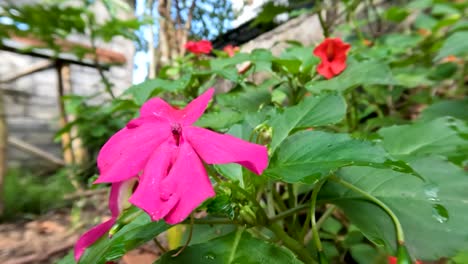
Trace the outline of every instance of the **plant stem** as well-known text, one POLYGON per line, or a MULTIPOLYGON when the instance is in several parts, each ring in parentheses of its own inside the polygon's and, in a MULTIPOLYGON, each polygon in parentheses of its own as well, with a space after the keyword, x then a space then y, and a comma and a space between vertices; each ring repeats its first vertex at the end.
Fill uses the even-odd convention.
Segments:
POLYGON ((317 183, 313 190, 311 200, 310 215, 311 213, 311 224, 312 232, 315 244, 318 251, 322 253, 323 249, 320 239, 317 226, 315 214, 316 208, 316 203, 318 194, 321 188, 325 182, 325 180, 322 180, 318 182, 317 183))
MULTIPOLYGON (((320 230, 322 226, 326 219, 328 219, 334 211, 336 209, 336 205, 332 205, 327 208, 327 209, 322 215, 317 222, 316 225, 317 230, 320 230)), ((304 243, 305 245, 309 243, 313 236, 312 234, 312 230, 310 230, 304 237, 304 243)))
MULTIPOLYGON (((294 185, 289 183, 287 186, 288 196, 288 201, 289 207, 294 208, 297 206, 297 201, 294 189, 294 185)), ((297 219, 296 214, 292 214, 291 217, 291 230, 288 230, 291 235, 295 235, 294 236, 296 239, 298 235, 299 226, 297 222, 297 219)))
POLYGON ((312 264, 317 262, 312 258, 312 257, 304 246, 297 241, 290 237, 283 229, 279 224, 275 223, 274 223, 268 227, 276 236, 282 240, 285 246, 298 255, 299 258, 306 263, 310 263, 312 264))
POLYGON ((329 37, 329 34, 328 25, 326 25, 326 23, 323 18, 322 13, 323 10, 322 9, 318 11, 317 14, 323 33, 323 34, 325 38, 329 37))
POLYGON ((268 217, 265 211, 258 201, 257 200, 257 199, 244 189, 230 182, 228 182, 229 185, 240 192, 249 200, 256 206, 258 207, 258 210, 261 221, 256 220, 258 224, 264 224, 268 222, 268 217))
POLYGON ((309 207, 311 205, 307 204, 303 204, 301 205, 300 205, 282 212, 270 218, 269 221, 273 222, 284 218, 294 214, 309 207))
POLYGON ((370 201, 374 203, 380 207, 389 215, 393 222, 395 227, 397 239, 399 245, 403 245, 405 240, 404 237, 404 233, 401 224, 398 219, 397 217, 389 207, 377 198, 375 197, 363 190, 344 180, 337 177, 336 177, 331 178, 331 179, 347 188, 356 192, 362 195, 370 201))
POLYGON ((156 245, 162 252, 162 253, 166 253, 168 250, 160 243, 156 237, 154 238, 153 239, 153 240, 156 245))
POLYGON ((241 238, 244 231, 246 227, 245 226, 241 226, 240 228, 239 226, 236 232, 232 248, 230 254, 229 258, 228 263, 232 263, 235 257, 235 254, 241 238))
MULTIPOLYGON (((194 224, 204 224, 208 225, 223 224, 236 224, 238 223, 227 218, 203 218, 201 219, 194 219, 194 224)), ((190 224, 190 221, 186 220, 181 223, 183 224, 190 224)))

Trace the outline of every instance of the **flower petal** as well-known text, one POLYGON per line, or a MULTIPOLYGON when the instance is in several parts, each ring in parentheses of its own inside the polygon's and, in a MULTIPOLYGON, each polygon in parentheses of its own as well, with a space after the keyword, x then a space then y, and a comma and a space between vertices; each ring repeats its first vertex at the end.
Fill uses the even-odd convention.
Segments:
POLYGON ((94 183, 113 182, 119 182, 137 176, 144 166, 154 149, 170 136, 171 132, 169 123, 156 119, 146 120, 139 123, 138 119, 130 122, 128 126, 122 129, 111 137, 100 150, 97 160, 98 167, 100 171, 100 176, 94 183))
POLYGON ((112 214, 112 218, 94 227, 82 235, 79 239, 75 245, 74 254, 75 260, 78 261, 84 251, 101 237, 109 231, 114 224, 117 218, 120 214, 124 207, 124 204, 128 195, 132 190, 136 180, 129 180, 131 181, 120 182, 112 184, 109 199, 109 208, 112 214))
POLYGON ((167 175, 177 154, 178 150, 176 146, 167 142, 165 142, 154 152, 145 167, 138 186, 134 193, 129 200, 131 203, 147 212, 153 221, 157 221, 163 218, 178 202, 178 197, 172 193, 164 193, 161 196, 161 181, 168 176, 167 175))
POLYGON ((234 162, 243 166, 257 174, 261 174, 268 164, 268 155, 267 148, 261 145, 251 143, 237 138, 227 134, 220 134, 206 129, 195 127, 184 127, 184 134, 198 155, 208 164, 221 164, 234 162))
POLYGON ((209 102, 212 98, 215 91, 215 89, 214 88, 210 88, 201 95, 193 100, 182 110, 181 117, 181 124, 184 125, 190 125, 196 122, 204 112, 209 102))
POLYGON ((330 63, 326 62, 323 62, 319 64, 317 68, 317 72, 326 78, 329 79, 335 76, 335 74, 332 69, 330 63))
POLYGON ((140 110, 140 116, 143 117, 150 117, 154 116, 162 118, 172 122, 179 117, 179 110, 174 108, 166 102, 160 98, 156 97, 149 100, 143 104, 140 110))
POLYGON ((166 188, 169 190, 175 190, 175 193, 179 198, 177 205, 164 217, 165 221, 170 224, 176 224, 182 221, 205 200, 216 195, 215 194, 209 178, 201 161, 197 154, 189 144, 186 142, 181 145, 179 154, 167 178, 163 179, 161 183, 163 188, 162 191, 166 188))
POLYGON ((115 218, 111 218, 111 219, 105 222, 94 227, 81 236, 75 245, 74 250, 74 257, 77 262, 88 247, 90 246, 106 233, 107 233, 114 224, 116 220, 115 218))
POLYGON ((146 167, 140 183, 135 192, 130 199, 131 203, 147 212, 153 221, 157 221, 164 218, 169 224, 175 224, 182 221, 198 206, 206 199, 215 195, 214 191, 202 163, 195 152, 188 143, 183 143, 180 147, 170 144, 163 144, 152 156, 146 167))

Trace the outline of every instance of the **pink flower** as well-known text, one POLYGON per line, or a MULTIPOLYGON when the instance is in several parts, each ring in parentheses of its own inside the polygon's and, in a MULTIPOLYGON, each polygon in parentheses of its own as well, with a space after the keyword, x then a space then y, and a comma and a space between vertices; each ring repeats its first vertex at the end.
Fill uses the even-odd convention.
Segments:
POLYGON ((351 47, 349 44, 345 43, 339 38, 327 38, 320 44, 314 49, 313 54, 320 58, 321 62, 317 68, 318 73, 325 77, 325 78, 329 79, 341 73, 346 67, 347 53, 351 47))
POLYGON ((202 40, 198 41, 188 41, 184 46, 186 50, 197 55, 204 54, 208 54, 211 52, 212 48, 212 44, 210 41, 206 40, 202 40))
POLYGON ((229 57, 233 57, 240 49, 239 47, 231 45, 232 44, 230 44, 226 45, 223 49, 223 51, 227 53, 229 57))
POLYGON ((117 182, 112 184, 111 189, 109 200, 109 208, 111 212, 111 219, 110 219, 91 229, 81 236, 75 245, 74 254, 75 260, 78 261, 83 253, 84 253, 85 249, 91 245, 101 237, 108 232, 115 223, 117 218, 124 208, 124 205, 128 198, 136 182, 135 180, 131 180, 123 182, 117 182))
POLYGON ((221 164, 235 162, 260 175, 268 165, 268 156, 266 147, 244 141, 226 134, 221 134, 205 129, 193 126, 194 122, 202 115, 213 95, 215 89, 211 88, 187 105, 183 110, 175 109, 160 98, 154 98, 145 103, 140 110, 140 117, 129 122, 127 126, 112 136, 102 148, 98 156, 97 162, 101 174, 95 183, 114 183, 124 181, 139 175, 139 185, 128 201, 147 212, 153 221, 163 219, 172 225, 181 222, 197 207, 205 200, 216 195, 201 160, 209 164, 221 164))

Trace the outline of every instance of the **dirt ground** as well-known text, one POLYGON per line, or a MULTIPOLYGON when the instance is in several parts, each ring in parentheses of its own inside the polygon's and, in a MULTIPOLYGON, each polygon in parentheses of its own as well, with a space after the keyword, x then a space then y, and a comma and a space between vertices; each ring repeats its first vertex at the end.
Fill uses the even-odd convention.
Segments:
MULTIPOLYGON (((91 219, 100 215, 105 216, 107 210, 106 206, 99 208, 88 205, 81 214, 78 226, 72 219, 71 209, 64 209, 53 211, 41 216, 34 220, 28 221, 21 221, 5 223, 0 224, 0 263, 5 264, 50 264, 55 263, 70 252, 78 238, 86 229, 89 224, 82 222, 82 219, 91 219)), ((158 257, 161 253, 154 244, 148 243, 138 249, 128 252, 118 264, 152 264, 158 257)), ((106 203, 98 203, 95 198, 94 204, 106 205, 106 203)), ((106 199, 104 195, 101 199, 106 199)))

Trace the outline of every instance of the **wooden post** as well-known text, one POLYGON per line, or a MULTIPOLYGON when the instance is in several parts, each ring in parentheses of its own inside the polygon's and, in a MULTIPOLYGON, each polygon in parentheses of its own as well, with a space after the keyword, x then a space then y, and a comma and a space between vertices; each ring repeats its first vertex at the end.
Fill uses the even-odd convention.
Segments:
MULTIPOLYGON (((70 65, 58 60, 56 66, 58 77, 58 101, 60 117, 60 127, 62 128, 66 126, 69 122, 73 121, 73 116, 66 113, 65 106, 63 100, 63 96, 68 94, 72 94, 72 90, 70 74, 70 65)), ((64 161, 68 165, 81 163, 84 159, 84 152, 81 146, 81 140, 77 136, 77 129, 74 127, 68 132, 63 133, 61 137, 63 152, 64 161)), ((76 179, 75 175, 72 171, 68 174, 70 180, 72 184, 78 191, 82 191, 81 185, 79 183, 76 179)))
MULTIPOLYGON (((69 65, 64 63, 60 61, 57 61, 57 68, 56 66, 58 77, 58 102, 60 118, 59 122, 61 128, 65 127, 68 123, 68 118, 66 113, 65 106, 63 100, 63 96, 70 93, 71 91, 70 74, 69 65)), ((73 147, 71 143, 71 134, 67 132, 63 132, 61 136, 64 160, 66 164, 75 164, 75 159, 74 154, 72 149, 73 147)))

